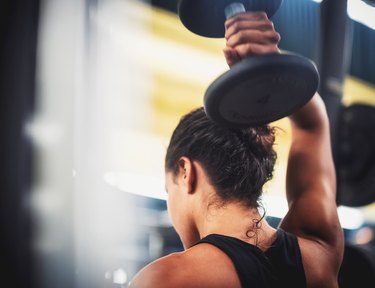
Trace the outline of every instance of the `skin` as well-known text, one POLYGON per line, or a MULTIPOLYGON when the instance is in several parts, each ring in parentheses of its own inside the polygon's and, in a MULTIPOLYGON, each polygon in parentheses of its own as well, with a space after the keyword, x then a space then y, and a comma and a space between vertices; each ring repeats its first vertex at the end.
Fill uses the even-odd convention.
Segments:
MULTIPOLYGON (((130 283, 130 288, 157 287, 192 287, 196 288, 241 287, 239 280, 232 262, 222 251, 210 244, 193 245, 202 238, 213 233, 231 236, 257 246, 264 251, 275 240, 276 232, 263 218, 259 229, 250 225, 262 217, 256 208, 249 208, 238 202, 230 202, 222 203, 217 201, 215 189, 211 184, 203 167, 198 162, 182 156, 179 161, 179 170, 176 176, 166 171, 166 189, 168 193, 168 209, 173 224, 185 248, 183 252, 170 254, 151 263, 141 270, 130 283), (246 232, 250 229, 256 230, 257 237, 247 237, 246 232)), ((280 227, 296 235, 300 246, 308 287, 331 288, 338 287, 337 278, 344 252, 344 236, 338 217, 336 203, 336 177, 331 151, 329 124, 324 103, 317 93, 305 106, 289 117, 292 130, 292 141, 289 154, 286 183, 286 191, 289 210, 281 222, 280 227)), ((227 20, 225 24, 227 45, 223 51, 229 67, 233 65, 246 56, 280 52, 277 46, 281 36, 275 31, 272 23, 264 13, 245 12, 227 20)))

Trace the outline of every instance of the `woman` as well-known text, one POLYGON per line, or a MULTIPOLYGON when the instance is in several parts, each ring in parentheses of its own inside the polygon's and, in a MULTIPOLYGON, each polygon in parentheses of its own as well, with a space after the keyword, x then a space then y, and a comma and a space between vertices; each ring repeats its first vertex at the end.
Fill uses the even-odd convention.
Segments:
MULTIPOLYGON (((306 105, 289 117, 292 131, 292 141, 289 153, 286 184, 286 193, 289 209, 277 229, 268 224, 259 205, 259 199, 262 194, 262 187, 272 176, 276 156, 273 146, 275 137, 274 129, 268 125, 244 129, 233 129, 220 126, 212 122, 206 117, 203 108, 196 109, 183 117, 173 133, 167 152, 165 165, 166 173, 166 188, 168 195, 168 209, 174 226, 185 248, 183 252, 171 254, 152 262, 139 272, 130 284, 133 288, 152 287, 190 287, 194 288, 223 287, 338 287, 337 278, 343 255, 344 239, 337 212, 335 171, 331 153, 329 125, 325 107, 320 97, 317 93, 306 105)), ((225 24, 227 45, 223 52, 230 67, 245 56, 280 52, 277 46, 280 37, 265 13, 246 12, 230 18, 225 24)))

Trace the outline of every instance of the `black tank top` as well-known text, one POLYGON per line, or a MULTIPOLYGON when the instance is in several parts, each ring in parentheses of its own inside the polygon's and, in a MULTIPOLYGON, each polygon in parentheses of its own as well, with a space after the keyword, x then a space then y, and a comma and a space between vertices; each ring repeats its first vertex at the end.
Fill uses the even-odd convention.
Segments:
POLYGON ((213 245, 225 252, 232 261, 236 269, 243 288, 264 287, 276 287, 301 288, 306 287, 306 280, 300 250, 296 236, 285 231, 279 228, 277 231, 277 237, 269 249, 264 252, 257 247, 233 237, 215 234, 208 235, 197 243, 208 243, 213 245))

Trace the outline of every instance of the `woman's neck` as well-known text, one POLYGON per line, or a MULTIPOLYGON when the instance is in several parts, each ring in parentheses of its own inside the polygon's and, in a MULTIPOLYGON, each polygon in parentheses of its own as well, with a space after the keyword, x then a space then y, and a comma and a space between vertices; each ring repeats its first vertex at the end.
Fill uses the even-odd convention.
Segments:
POLYGON ((230 236, 237 238, 241 240, 257 246, 262 249, 265 248, 272 243, 276 235, 276 230, 270 226, 260 213, 257 208, 253 208, 245 207, 242 203, 231 202, 219 206, 211 205, 197 222, 197 226, 200 238, 202 238, 210 234, 218 234, 230 236))

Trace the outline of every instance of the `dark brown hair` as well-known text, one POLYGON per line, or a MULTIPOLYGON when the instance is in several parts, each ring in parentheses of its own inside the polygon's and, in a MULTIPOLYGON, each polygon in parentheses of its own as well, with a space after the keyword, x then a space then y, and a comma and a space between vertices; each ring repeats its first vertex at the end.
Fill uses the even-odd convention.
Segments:
POLYGON ((165 164, 166 171, 170 171, 177 175, 178 169, 178 162, 181 156, 185 156, 200 163, 205 170, 212 184, 215 188, 219 197, 225 201, 240 201, 250 207, 258 207, 258 200, 262 193, 262 189, 265 183, 272 178, 274 166, 276 159, 276 154, 273 148, 275 137, 275 128, 272 128, 268 125, 238 129, 230 128, 219 125, 208 119, 202 106, 182 117, 179 123, 173 133, 166 153, 165 164))

